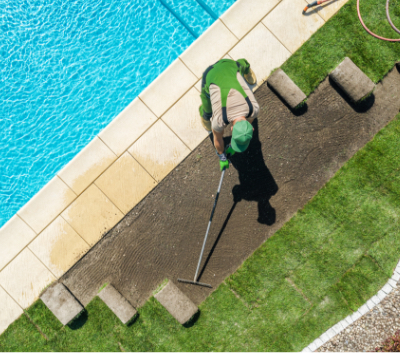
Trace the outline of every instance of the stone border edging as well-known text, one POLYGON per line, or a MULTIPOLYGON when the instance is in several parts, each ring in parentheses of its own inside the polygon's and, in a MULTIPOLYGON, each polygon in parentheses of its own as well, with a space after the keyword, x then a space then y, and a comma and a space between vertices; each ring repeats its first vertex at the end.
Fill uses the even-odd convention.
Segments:
POLYGON ((395 268, 392 276, 377 294, 371 298, 355 312, 339 322, 330 328, 301 351, 304 352, 313 352, 329 341, 356 321, 360 318, 366 314, 376 306, 394 289, 395 289, 398 282, 400 283, 400 260, 395 268))

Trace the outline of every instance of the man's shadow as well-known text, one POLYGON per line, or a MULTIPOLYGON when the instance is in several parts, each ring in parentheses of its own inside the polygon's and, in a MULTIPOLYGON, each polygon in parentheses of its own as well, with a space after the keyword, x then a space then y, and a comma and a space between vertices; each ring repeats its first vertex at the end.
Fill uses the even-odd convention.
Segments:
POLYGON ((245 152, 241 153, 237 153, 230 159, 233 167, 238 171, 240 184, 234 186, 232 193, 235 204, 243 200, 250 201, 256 201, 258 204, 258 222, 262 224, 271 225, 275 223, 276 215, 275 210, 270 204, 269 199, 278 192, 278 187, 273 177, 264 161, 259 136, 258 122, 257 118, 253 123, 254 130, 253 137, 249 146, 245 152))
MULTIPOLYGON (((270 198, 278 192, 278 186, 264 161, 259 136, 258 121, 256 118, 253 123, 254 130, 253 137, 249 146, 245 152, 236 154, 230 158, 231 163, 231 167, 233 167, 238 171, 240 184, 234 186, 232 190, 233 198, 233 204, 214 243, 212 248, 208 255, 200 273, 198 280, 200 279, 230 219, 237 204, 243 200, 250 201, 254 201, 258 203, 258 222, 269 226, 275 223, 276 217, 275 209, 270 204, 270 198)), ((231 137, 224 137, 225 146, 230 143, 231 137)), ((210 137, 213 142, 212 133, 210 137)))

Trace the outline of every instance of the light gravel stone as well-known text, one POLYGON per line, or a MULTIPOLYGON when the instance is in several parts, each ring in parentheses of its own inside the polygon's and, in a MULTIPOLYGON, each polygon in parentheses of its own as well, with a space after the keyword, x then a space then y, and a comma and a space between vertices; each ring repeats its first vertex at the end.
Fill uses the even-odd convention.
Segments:
POLYGON ((389 294, 393 289, 393 288, 388 282, 382 289, 382 291, 386 293, 387 294, 389 294))
POLYGON ((400 287, 398 283, 396 288, 387 295, 381 291, 381 296, 385 295, 384 299, 380 301, 378 296, 373 297, 367 302, 377 303, 374 308, 367 313, 329 341, 325 343, 316 350, 320 352, 352 352, 375 351, 375 348, 381 347, 384 340, 393 335, 396 331, 400 329, 400 287))

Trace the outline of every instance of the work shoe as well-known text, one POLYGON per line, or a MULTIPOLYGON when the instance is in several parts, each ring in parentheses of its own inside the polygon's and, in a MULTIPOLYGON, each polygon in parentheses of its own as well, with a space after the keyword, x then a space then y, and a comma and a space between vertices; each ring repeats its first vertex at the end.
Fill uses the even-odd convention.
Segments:
POLYGON ((212 132, 211 125, 211 121, 208 121, 201 117, 200 116, 202 125, 206 131, 210 133, 212 132))
POLYGON ((257 82, 255 73, 253 71, 250 67, 249 70, 248 74, 245 74, 244 77, 247 83, 251 85, 253 85, 257 82))

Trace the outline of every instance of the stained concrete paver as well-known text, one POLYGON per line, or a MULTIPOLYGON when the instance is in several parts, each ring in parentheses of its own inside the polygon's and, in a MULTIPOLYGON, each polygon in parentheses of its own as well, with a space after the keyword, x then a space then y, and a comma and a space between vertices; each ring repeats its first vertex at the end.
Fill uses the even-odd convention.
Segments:
POLYGON ((143 167, 126 151, 95 183, 104 194, 125 214, 127 213, 151 191, 155 187, 157 183, 143 167))
POLYGON ((84 240, 92 247, 105 234, 121 219, 123 218, 123 214, 95 184, 93 184, 81 194, 61 215, 84 240))
POLYGON ((162 120, 158 120, 147 132, 147 133, 131 146, 128 151, 152 176, 155 180, 160 181, 184 159, 190 152, 189 148, 184 144, 162 120))
POLYGON ((74 265, 90 248, 89 244, 85 242, 65 220, 60 215, 47 227, 43 230, 35 240, 28 247, 53 274, 58 278, 60 277, 74 265))
POLYGON ((78 195, 84 191, 96 178, 108 168, 117 157, 105 144, 105 143, 96 136, 88 145, 65 166, 58 174, 61 179, 78 195))

